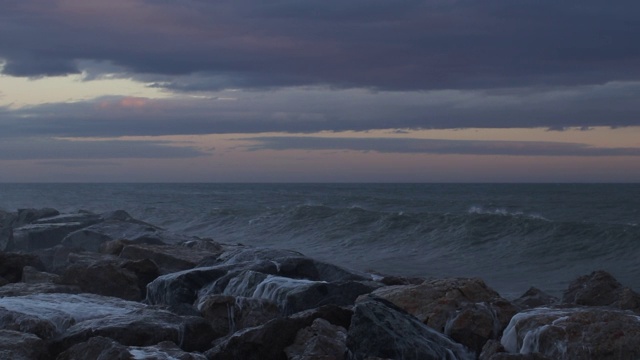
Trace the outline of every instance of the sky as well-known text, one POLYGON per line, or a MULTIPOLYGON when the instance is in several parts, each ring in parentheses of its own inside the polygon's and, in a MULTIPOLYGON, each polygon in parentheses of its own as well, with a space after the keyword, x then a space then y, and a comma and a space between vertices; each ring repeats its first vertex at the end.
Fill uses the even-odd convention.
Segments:
POLYGON ((640 1, 615 1, 499 0, 273 0, 4 0, 0 14, 0 182, 640 182, 640 1))

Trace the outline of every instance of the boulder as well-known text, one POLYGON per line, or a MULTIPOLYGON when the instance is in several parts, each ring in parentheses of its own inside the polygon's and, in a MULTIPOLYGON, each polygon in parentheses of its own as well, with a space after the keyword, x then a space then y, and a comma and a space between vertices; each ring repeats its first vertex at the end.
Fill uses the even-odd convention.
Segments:
POLYGON ((215 257, 219 254, 210 251, 201 249, 175 245, 136 244, 124 245, 119 254, 120 258, 137 260, 144 259, 149 259, 153 261, 157 264, 159 269, 162 274, 166 274, 193 268, 205 259, 211 257, 215 257))
POLYGON ((636 312, 640 312, 640 295, 629 288, 622 285, 610 274, 601 270, 593 272, 589 275, 582 276, 571 282, 568 288, 563 295, 562 303, 590 306, 608 306, 623 309, 632 310, 636 312))
POLYGON ((204 355, 185 352, 170 341, 161 342, 156 345, 143 347, 131 346, 125 346, 112 339, 100 336, 96 336, 84 342, 74 345, 59 355, 55 360, 130 360, 134 359, 141 360, 207 360, 204 355))
POLYGON ((330 304, 341 306, 353 304, 358 296, 369 293, 379 285, 353 281, 335 282, 315 281, 304 279, 298 279, 273 275, 269 275, 259 272, 249 270, 241 273, 229 282, 222 293, 228 295, 265 299, 278 305, 284 314, 289 314, 330 304))
POLYGON ((0 220, 0 251, 8 251, 14 248, 13 232, 13 228, 12 227, 7 225, 3 225, 0 220))
POLYGON ((24 251, 30 251, 49 248, 61 244, 62 240, 69 234, 86 226, 87 225, 79 222, 70 222, 68 223, 54 223, 32 224, 25 225, 21 227, 14 228, 13 233, 13 250, 24 251))
POLYGON ((372 297, 365 297, 356 304, 347 336, 347 346, 349 354, 348 359, 360 360, 372 357, 412 360, 470 360, 475 358, 473 353, 444 335, 427 326, 413 316, 385 300, 372 297))
POLYGON ((183 304, 193 305, 198 296, 198 291, 208 284, 213 282, 226 274, 229 270, 224 267, 213 266, 213 267, 196 268, 168 274, 160 276, 147 285, 147 294, 145 302, 154 305, 162 305, 177 306, 183 304))
POLYGON ((469 279, 456 278, 425 281, 418 285, 403 285, 383 287, 373 291, 372 295, 389 301, 417 318, 432 328, 450 337, 475 351, 478 356, 483 346, 489 339, 498 339, 511 318, 517 311, 515 306, 500 296, 497 292, 490 288, 480 279, 469 279))
POLYGON ((112 296, 127 300, 138 301, 142 299, 142 293, 139 284, 139 280, 134 272, 122 267, 115 263, 107 261, 100 261, 88 265, 80 263, 70 265, 63 274, 60 281, 63 284, 77 286, 85 292, 90 293, 107 296, 112 296))
POLYGON ((119 239, 133 240, 153 235, 161 231, 161 229, 153 225, 125 217, 116 217, 81 229, 68 234, 62 241, 63 245, 76 248, 80 248, 88 251, 99 252, 102 245, 107 242, 119 239))
POLYGON ((278 249, 262 248, 258 247, 258 248, 239 246, 223 253, 216 259, 216 263, 231 265, 248 262, 255 262, 267 260, 266 261, 291 257, 297 257, 304 256, 300 253, 295 251, 278 249))
POLYGON ((349 324, 352 312, 346 309, 334 306, 326 306, 319 308, 298 313, 292 316, 272 320, 261 326, 244 329, 217 341, 214 347, 205 353, 209 360, 233 360, 237 359, 250 360, 278 360, 286 358, 285 348, 294 343, 296 337, 299 331, 312 325, 313 321, 319 318, 325 319, 332 324, 346 328, 349 324))
POLYGON ((17 212, 17 216, 13 225, 15 227, 17 227, 35 222, 42 219, 55 217, 61 214, 58 210, 50 208, 43 208, 41 209, 19 209, 17 212))
POLYGON ((32 334, 9 330, 0 330, 0 359, 23 360, 44 360, 48 358, 47 345, 42 339, 32 334))
POLYGON ((215 337, 207 321, 201 317, 180 316, 167 311, 148 308, 143 308, 129 312, 109 315, 77 322, 52 341, 52 352, 59 353, 66 350, 76 344, 86 341, 95 336, 107 337, 127 346, 152 346, 164 341, 171 341, 179 345, 185 351, 203 351, 209 349, 215 337))
POLYGON ((640 318, 632 312, 602 308, 582 308, 538 308, 522 312, 515 315, 503 335, 501 342, 505 349, 510 353, 530 354, 539 353, 551 359, 563 359, 567 360, 580 359, 640 359, 640 318))
POLYGON ((76 286, 58 284, 49 282, 35 283, 28 283, 21 282, 17 283, 11 283, 0 287, 0 297, 10 297, 32 295, 39 294, 60 293, 77 294, 83 292, 80 288, 76 286))
POLYGON ((20 282, 23 276, 23 270, 25 266, 30 266, 36 269, 43 270, 44 266, 38 257, 32 254, 16 253, 0 252, 0 277, 4 278, 8 282, 20 282))
POLYGON ((86 320, 99 318, 111 315, 123 315, 147 307, 142 304, 109 297, 90 294, 73 294, 54 293, 50 294, 37 294, 25 296, 7 297, 0 298, 0 329, 12 330, 32 333, 45 340, 61 335, 72 325, 86 320))
POLYGON ((47 283, 58 283, 60 280, 60 276, 56 274, 51 273, 42 271, 40 271, 34 267, 30 266, 25 266, 23 269, 21 282, 26 283, 32 284, 47 283))
POLYGON ((287 359, 294 360, 331 359, 344 359, 346 351, 346 342, 347 330, 340 326, 333 325, 322 318, 318 318, 313 321, 312 326, 299 330, 293 344, 285 348, 285 352, 287 355, 287 359))
POLYGON ((224 336, 242 329, 261 325, 275 318, 280 317, 280 311, 276 304, 263 299, 259 299, 242 297, 237 297, 222 295, 213 295, 200 298, 197 303, 196 307, 203 317, 208 320, 215 332, 220 337, 224 336))
POLYGON ((522 310, 529 309, 537 307, 546 306, 550 306, 559 303, 559 299, 556 297, 548 294, 541 290, 534 287, 530 287, 521 297, 512 301, 512 303, 522 310))

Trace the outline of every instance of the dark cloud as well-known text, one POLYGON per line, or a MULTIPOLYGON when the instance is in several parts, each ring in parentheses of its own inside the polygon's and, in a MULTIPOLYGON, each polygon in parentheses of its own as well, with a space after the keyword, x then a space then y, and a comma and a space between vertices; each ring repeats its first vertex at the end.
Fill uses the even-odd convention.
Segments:
POLYGON ((600 148, 578 143, 519 141, 501 141, 457 140, 401 138, 336 138, 301 136, 281 137, 255 137, 241 140, 256 142, 247 148, 251 150, 335 150, 372 151, 384 153, 413 153, 436 154, 480 155, 533 156, 590 156, 640 156, 640 148, 600 148))
POLYGON ((325 0, 264 2, 256 0, 183 1, 97 1, 24 0, 4 2, 0 22, 0 58, 6 59, 5 73, 20 76, 41 76, 79 72, 79 60, 103 61, 123 67, 132 76, 153 80, 159 85, 184 90, 218 89, 228 87, 254 88, 321 84, 339 87, 362 87, 399 90, 448 89, 475 89, 604 83, 610 81, 640 79, 640 49, 638 45, 640 2, 628 0, 609 2, 586 0, 577 2, 542 0, 503 1, 447 0, 416 1, 364 0, 349 1, 325 0))
POLYGON ((140 158, 154 159, 171 158, 191 158, 206 155, 206 153, 192 147, 172 146, 169 142, 159 141, 133 141, 115 140, 83 141, 41 138, 16 138, 14 139, 3 139, 0 143, 0 160, 46 160, 69 159, 82 160, 140 158))

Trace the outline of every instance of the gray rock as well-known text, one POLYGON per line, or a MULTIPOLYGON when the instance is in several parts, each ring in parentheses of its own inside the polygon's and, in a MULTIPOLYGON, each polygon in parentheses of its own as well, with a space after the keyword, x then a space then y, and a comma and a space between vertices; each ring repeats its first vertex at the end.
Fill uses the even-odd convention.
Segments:
POLYGON ((210 251, 197 248, 192 248, 183 246, 171 245, 137 244, 124 245, 119 254, 121 258, 138 260, 141 259, 148 259, 152 260, 157 264, 159 269, 162 274, 166 274, 193 268, 205 259, 211 257, 215 257, 219 254, 210 251))
POLYGON ((365 297, 356 304, 353 317, 347 334, 347 345, 349 352, 349 359, 361 360, 371 357, 412 360, 470 360, 475 358, 473 353, 444 335, 427 326, 417 319, 386 300, 370 297, 365 297))
POLYGON ((289 360, 317 360, 344 359, 347 350, 346 345, 347 330, 342 327, 334 325, 323 319, 319 318, 314 320, 311 326, 300 330, 297 334, 293 344, 285 348, 285 352, 289 360))
POLYGON ((13 250, 28 251, 50 248, 60 244, 67 235, 86 226, 86 224, 79 222, 71 222, 67 223, 55 223, 29 224, 13 229, 13 241, 14 245, 13 250))
POLYGON ((48 355, 46 343, 38 337, 32 334, 9 330, 0 330, 0 359, 15 360, 44 360, 48 358, 48 355))
POLYGON ((216 342, 214 347, 205 353, 209 360, 234 360, 238 359, 249 360, 277 360, 286 359, 285 348, 293 343, 299 331, 312 325, 313 321, 319 318, 324 319, 334 325, 345 327, 349 325, 352 313, 350 310, 334 306, 327 306, 299 313, 289 317, 274 319, 261 326, 245 329, 237 332, 216 342))
POLYGON ((222 295, 213 295, 200 298, 197 303, 196 307, 203 317, 208 320, 215 332, 220 337, 225 336, 242 329, 261 325, 271 320, 281 316, 280 311, 276 304, 263 299, 259 299, 242 297, 237 297, 222 295))
POLYGON ((60 280, 60 276, 56 274, 40 271, 34 267, 30 266, 24 266, 22 273, 22 277, 21 281, 24 283, 34 284, 43 283, 58 283, 60 280))
POLYGON ((82 292, 80 288, 76 286, 66 285, 51 283, 26 283, 20 282, 18 283, 11 283, 0 287, 0 297, 8 297, 23 296, 41 294, 57 293, 78 294, 82 292))
POLYGON ((192 305, 197 298, 198 291, 206 285, 211 283, 228 273, 228 268, 215 266, 209 267, 190 269, 160 276, 147 285, 147 295, 145 302, 154 305, 164 305, 175 306, 183 304, 192 305))
POLYGON ((503 335, 501 342, 505 349, 510 353, 531 354, 538 353, 551 359, 575 360, 580 359, 640 359, 640 317, 631 312, 604 308, 582 308, 538 308, 522 312, 515 315, 503 335))
POLYGON ((112 296, 127 300, 138 301, 142 299, 142 292, 139 285, 139 280, 135 273, 113 262, 105 261, 100 261, 88 265, 81 263, 70 265, 63 274, 60 281, 63 284, 75 286, 79 287, 84 292, 107 296, 112 296))
POLYGON ((119 218, 107 220, 78 230, 70 233, 62 240, 62 244, 69 247, 80 248, 88 251, 99 252, 102 245, 107 242, 120 239, 133 240, 139 238, 153 235, 161 231, 161 229, 153 225, 130 219, 125 217, 124 221, 119 218))
POLYGON ((640 295, 631 289, 620 284, 611 274, 601 270, 593 272, 589 275, 582 276, 571 282, 568 288, 563 295, 562 303, 590 306, 608 306, 623 309, 632 310, 636 312, 640 312, 640 295))
POLYGON ((517 306, 522 310, 529 309, 537 307, 546 306, 550 306, 559 303, 559 299, 557 297, 550 295, 535 287, 531 287, 520 297, 512 301, 513 304, 517 306))
POLYGON ((18 282, 22 280, 23 274, 23 270, 25 266, 30 266, 39 270, 44 270, 44 265, 37 256, 30 254, 18 253, 0 252, 0 277, 4 278, 8 282, 18 282))

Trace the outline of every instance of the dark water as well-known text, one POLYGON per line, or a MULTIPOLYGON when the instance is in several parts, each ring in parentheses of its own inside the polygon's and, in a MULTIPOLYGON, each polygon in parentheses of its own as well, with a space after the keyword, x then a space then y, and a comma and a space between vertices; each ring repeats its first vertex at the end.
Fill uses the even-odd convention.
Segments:
POLYGON ((599 269, 610 271, 624 284, 640 291, 640 184, 557 185, 467 184, 135 184, 0 184, 0 209, 11 210, 28 207, 53 207, 62 211, 90 210, 96 212, 123 209, 140 219, 180 232, 211 238, 224 242, 293 249, 314 257, 359 270, 372 270, 392 274, 431 277, 460 276, 478 276, 507 297, 515 297, 533 285, 558 295, 577 276, 599 269))

